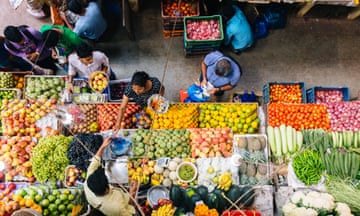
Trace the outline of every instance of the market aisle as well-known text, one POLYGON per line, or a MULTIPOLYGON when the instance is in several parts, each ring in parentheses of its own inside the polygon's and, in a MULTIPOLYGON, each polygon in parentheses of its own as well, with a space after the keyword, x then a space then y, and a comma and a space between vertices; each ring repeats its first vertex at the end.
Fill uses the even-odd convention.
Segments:
MULTIPOLYGON (((360 30, 359 19, 351 21, 341 18, 337 19, 297 18, 294 13, 289 13, 288 23, 284 29, 271 30, 269 35, 265 38, 258 40, 252 48, 239 55, 229 54, 239 61, 244 74, 239 84, 234 91, 251 90, 262 92, 262 86, 268 82, 278 81, 282 82, 287 81, 291 82, 304 81, 307 89, 314 86, 349 86, 352 98, 356 97, 360 88, 358 81, 360 77, 359 69, 360 65, 358 58, 360 50, 360 30)), ((102 50, 109 56, 111 65, 119 79, 131 77, 132 73, 139 70, 144 70, 164 81, 166 88, 166 97, 175 101, 179 101, 179 92, 180 88, 186 88, 196 80, 198 76, 202 56, 184 57, 182 36, 164 39, 161 20, 160 4, 151 3, 151 5, 145 5, 141 11, 133 16, 136 41, 130 41, 123 27, 119 26, 112 36, 110 41, 97 44, 96 49, 102 50)), ((49 22, 49 19, 38 20, 29 16, 25 11, 24 3, 15 11, 10 9, 8 1, 0 1, 0 7, 8 10, 1 14, 0 25, 1 33, 7 24, 25 24, 39 28, 43 23, 49 22)), ((223 97, 223 101, 228 101, 228 93, 223 97)))

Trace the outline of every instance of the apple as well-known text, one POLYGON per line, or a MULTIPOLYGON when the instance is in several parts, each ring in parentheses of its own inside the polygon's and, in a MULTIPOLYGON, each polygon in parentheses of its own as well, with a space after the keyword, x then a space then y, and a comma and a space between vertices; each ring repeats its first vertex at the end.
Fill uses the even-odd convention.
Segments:
POLYGON ((0 190, 5 190, 6 188, 6 184, 4 183, 0 183, 0 190))

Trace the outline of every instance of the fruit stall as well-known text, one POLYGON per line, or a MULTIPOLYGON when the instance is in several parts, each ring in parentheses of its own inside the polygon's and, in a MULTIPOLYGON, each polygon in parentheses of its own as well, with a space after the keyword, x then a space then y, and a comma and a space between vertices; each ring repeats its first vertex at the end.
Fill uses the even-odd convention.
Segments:
POLYGON ((160 96, 149 100, 149 106, 144 109, 134 103, 128 103, 121 125, 125 128, 113 135, 122 94, 129 79, 109 81, 109 93, 95 91, 82 80, 74 80, 73 103, 63 103, 67 76, 34 76, 29 74, 22 76, 23 86, 17 84, 14 73, 0 73, 1 118, 2 128, 0 155, 0 215, 10 215, 18 211, 35 210, 40 215, 88 215, 91 208, 88 204, 82 189, 90 159, 102 144, 104 137, 112 136, 113 140, 103 154, 105 172, 111 184, 126 189, 130 181, 140 181, 138 195, 139 215, 330 215, 360 215, 359 192, 360 101, 350 101, 348 88, 318 87, 306 90, 303 82, 275 83, 264 84, 261 103, 256 102, 190 103, 170 102, 160 96))

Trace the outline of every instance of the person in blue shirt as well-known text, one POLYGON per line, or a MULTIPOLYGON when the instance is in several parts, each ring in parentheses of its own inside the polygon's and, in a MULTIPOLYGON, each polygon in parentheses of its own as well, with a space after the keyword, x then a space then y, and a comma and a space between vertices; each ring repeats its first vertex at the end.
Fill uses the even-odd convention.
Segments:
POLYGON ((225 26, 224 45, 228 46, 230 45, 233 52, 239 53, 247 48, 251 47, 254 41, 254 39, 251 27, 246 17, 239 7, 235 5, 231 4, 225 4, 223 7, 223 15, 225 22, 225 26))
POLYGON ((208 86, 210 82, 210 84, 213 88, 209 90, 209 94, 217 97, 216 100, 219 100, 226 90, 227 91, 233 89, 237 85, 240 80, 241 74, 242 74, 241 69, 238 63, 230 57, 225 55, 219 51, 213 51, 206 55, 203 60, 201 64, 201 72, 199 80, 202 87, 208 86))
POLYGON ((96 41, 103 35, 107 28, 107 23, 101 11, 101 7, 99 1, 90 1, 85 5, 81 4, 78 0, 70 0, 68 3, 68 9, 75 13, 80 15, 74 26, 69 26, 76 34, 85 39, 88 39, 96 41))

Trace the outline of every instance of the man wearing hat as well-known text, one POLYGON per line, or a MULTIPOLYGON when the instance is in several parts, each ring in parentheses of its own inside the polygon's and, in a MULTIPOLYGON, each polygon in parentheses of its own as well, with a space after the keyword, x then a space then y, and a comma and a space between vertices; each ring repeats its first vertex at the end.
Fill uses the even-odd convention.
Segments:
POLYGON ((231 58, 225 55, 219 51, 213 51, 205 56, 201 64, 201 73, 199 81, 201 82, 202 87, 210 86, 214 86, 207 92, 211 95, 216 96, 217 101, 224 93, 224 91, 230 90, 234 88, 240 80, 241 74, 241 69, 238 63, 231 58))

